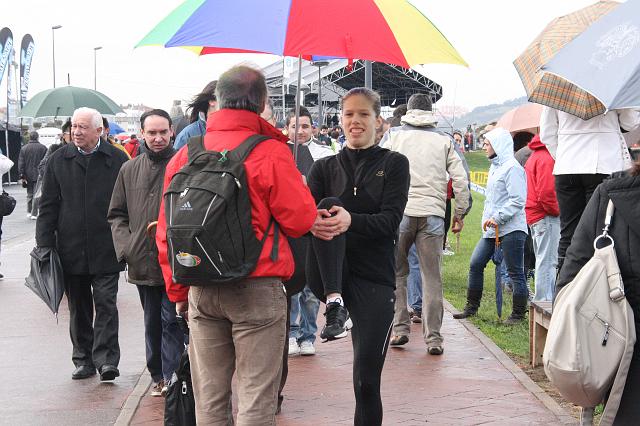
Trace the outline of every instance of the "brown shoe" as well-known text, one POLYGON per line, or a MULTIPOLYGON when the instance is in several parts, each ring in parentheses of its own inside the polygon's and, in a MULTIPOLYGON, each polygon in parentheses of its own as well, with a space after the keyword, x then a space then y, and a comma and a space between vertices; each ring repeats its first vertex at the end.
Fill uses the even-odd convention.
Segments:
POLYGON ((159 382, 155 383, 151 389, 150 395, 154 397, 159 397, 164 396, 162 392, 165 385, 164 381, 162 378, 159 382))
POLYGON ((394 336, 390 339, 390 346, 401 346, 407 344, 409 340, 407 335, 400 336, 396 336, 398 335, 394 336))
POLYGON ((410 314, 410 319, 412 323, 420 323, 422 322, 421 315, 421 311, 411 311, 410 314))

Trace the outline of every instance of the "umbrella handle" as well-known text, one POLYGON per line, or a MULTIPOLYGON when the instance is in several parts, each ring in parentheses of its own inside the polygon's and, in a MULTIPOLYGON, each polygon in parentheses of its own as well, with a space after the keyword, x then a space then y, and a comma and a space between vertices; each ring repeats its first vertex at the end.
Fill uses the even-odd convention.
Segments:
POLYGON ((497 224, 495 227, 495 247, 498 248, 499 248, 501 243, 500 244, 499 233, 499 227, 497 224))

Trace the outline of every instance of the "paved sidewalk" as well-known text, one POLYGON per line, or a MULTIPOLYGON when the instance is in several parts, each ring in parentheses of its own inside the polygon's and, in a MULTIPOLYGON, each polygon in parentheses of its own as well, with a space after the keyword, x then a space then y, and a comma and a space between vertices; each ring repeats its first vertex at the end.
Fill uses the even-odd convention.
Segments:
POLYGON ((59 324, 43 302, 23 284, 29 270, 30 258, 29 254, 34 245, 35 222, 26 218, 25 190, 14 185, 4 188, 17 198, 18 204, 13 214, 4 218, 0 271, 6 276, 0 283, 0 374, 0 425, 112 425, 120 414, 121 408, 136 384, 145 365, 142 311, 136 289, 121 278, 118 298, 120 333, 121 361, 119 365, 121 376, 111 383, 101 383, 97 377, 76 381, 70 378, 74 368, 71 358, 71 347, 68 328, 69 315, 65 298, 60 308, 59 324))
MULTIPOLYGON (((453 319, 449 312, 445 312, 443 331, 445 338, 445 353, 440 357, 428 355, 422 342, 420 325, 414 323, 409 344, 401 348, 390 348, 383 373, 382 391, 385 425, 421 425, 428 423, 439 425, 554 425, 574 421, 552 401, 547 400, 556 411, 557 415, 547 407, 515 377, 513 372, 527 378, 503 353, 497 353, 502 362, 491 351, 499 350, 489 342, 490 349, 460 322, 453 319)), ((351 373, 352 351, 350 338, 334 342, 316 344, 317 355, 309 357, 289 357, 289 375, 282 412, 277 418, 277 426, 353 425, 354 400, 351 373)), ((161 425, 163 416, 163 399, 150 397, 147 392, 132 420, 131 425, 161 425)), ((534 392, 539 389, 530 381, 534 392)))
MULTIPOLYGON (((149 397, 146 388, 150 380, 144 370, 145 362, 142 311, 135 288, 121 280, 118 301, 120 316, 121 376, 112 383, 102 383, 96 378, 79 381, 72 381, 71 346, 68 335, 68 310, 63 300, 59 324, 41 301, 24 286, 24 278, 27 274, 35 224, 24 215, 24 190, 15 186, 7 188, 18 200, 16 212, 4 220, 1 270, 7 276, 0 282, 1 320, 0 334, 0 425, 110 425, 127 419, 126 414, 133 414, 131 425, 162 425, 164 399, 149 397)), ((450 312, 445 312, 443 331, 445 338, 445 354, 439 357, 426 354, 418 325, 412 325, 411 343, 400 349, 390 349, 383 374, 382 390, 385 425, 465 425, 488 424, 493 425, 560 424, 570 418, 552 402, 546 406, 533 394, 540 391, 487 338, 452 318, 450 312), (517 377, 525 378, 523 384, 517 377)), ((348 338, 340 341, 316 344, 317 356, 290 358, 290 370, 282 413, 277 418, 279 426, 297 426, 348 425, 353 423, 354 400, 351 381, 352 342, 348 338)))

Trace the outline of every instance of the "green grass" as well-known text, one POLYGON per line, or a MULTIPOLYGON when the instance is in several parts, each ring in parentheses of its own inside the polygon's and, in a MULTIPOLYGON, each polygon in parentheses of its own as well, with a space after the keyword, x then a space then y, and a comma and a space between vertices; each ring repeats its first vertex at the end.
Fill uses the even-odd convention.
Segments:
MULTIPOLYGON (((447 300, 458 310, 462 310, 465 304, 470 257, 477 242, 481 237, 481 221, 484 196, 473 193, 474 203, 472 210, 465 219, 465 225, 461 234, 459 248, 456 247, 456 237, 450 233, 448 238, 452 247, 455 252, 455 256, 444 256, 443 264, 444 294, 447 300)), ((484 290, 480 309, 477 316, 471 318, 472 322, 486 335, 490 338, 506 353, 522 358, 528 358, 529 348, 529 340, 528 321, 524 321, 516 326, 507 326, 502 324, 497 317, 495 297, 495 268, 492 262, 488 263, 484 276, 484 290)), ((505 292, 503 298, 504 300, 502 318, 506 319, 511 312, 511 300, 512 294, 505 292)), ((472 155, 475 161, 476 153, 469 153, 467 159, 472 155)))
POLYGON ((477 151, 469 152, 464 154, 468 164, 471 171, 483 171, 485 172, 489 170, 490 164, 489 160, 487 158, 486 153, 482 150, 477 151))

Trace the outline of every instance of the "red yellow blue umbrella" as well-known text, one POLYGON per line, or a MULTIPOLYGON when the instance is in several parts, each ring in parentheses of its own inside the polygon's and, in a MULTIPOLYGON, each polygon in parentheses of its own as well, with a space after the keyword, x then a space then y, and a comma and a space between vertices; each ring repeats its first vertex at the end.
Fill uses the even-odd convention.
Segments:
POLYGON ((399 65, 408 68, 415 65, 429 63, 467 64, 451 44, 432 22, 407 0, 234 0, 187 0, 158 24, 137 46, 160 45, 167 47, 186 47, 200 54, 239 52, 254 52, 301 57, 307 59, 332 58, 363 59, 399 65), (318 17, 325 17, 320 25, 318 17))

